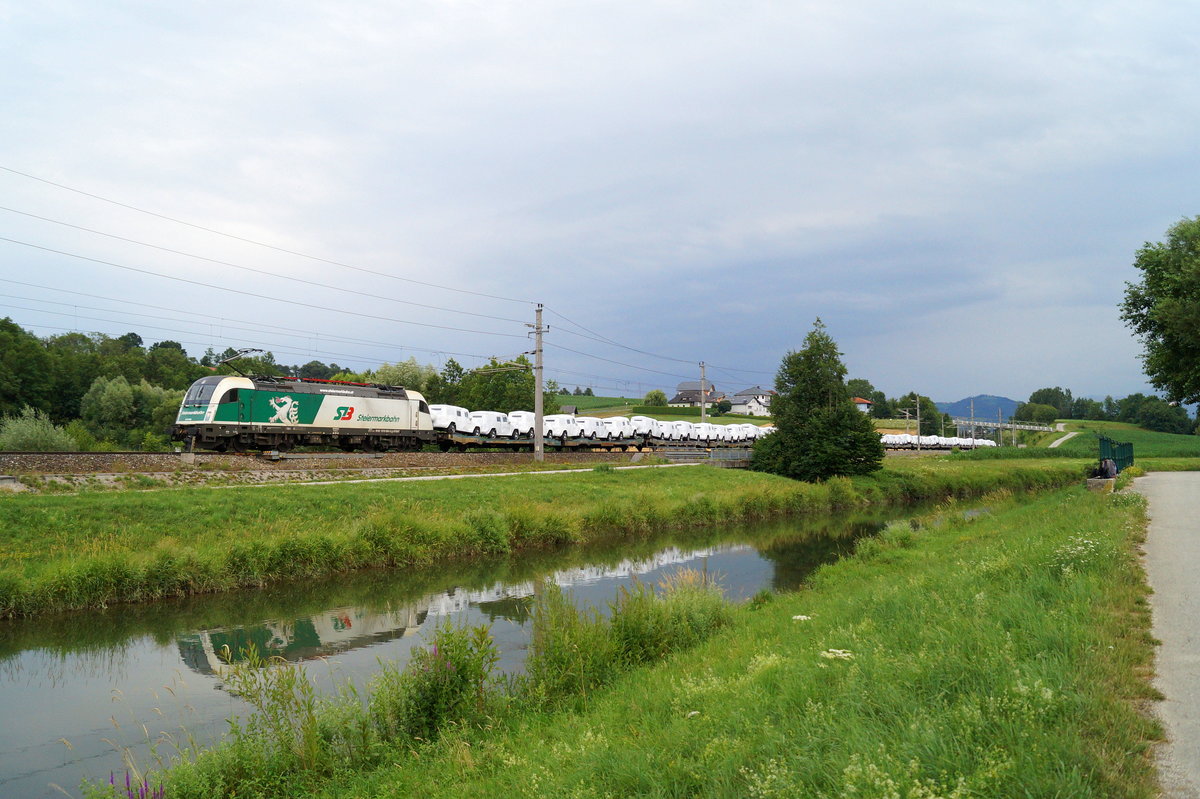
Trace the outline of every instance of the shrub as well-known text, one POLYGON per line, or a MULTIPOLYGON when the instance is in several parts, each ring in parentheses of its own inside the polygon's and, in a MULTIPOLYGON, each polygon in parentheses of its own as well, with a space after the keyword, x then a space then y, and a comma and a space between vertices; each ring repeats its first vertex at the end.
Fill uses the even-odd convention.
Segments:
POLYGON ((416 650, 403 672, 387 665, 374 681, 369 710, 374 727, 385 740, 406 737, 432 741, 446 724, 476 721, 484 716, 489 684, 494 680, 493 669, 500 656, 486 626, 471 629, 457 628, 446 625, 436 630, 430 647, 416 650))
POLYGON ((538 596, 534 609, 532 633, 526 668, 525 694, 534 702, 563 700, 568 697, 585 696, 606 682, 614 671, 617 662, 616 651, 608 627, 595 609, 577 609, 558 586, 549 586, 538 596))
POLYGON ((78 449, 75 440, 63 429, 54 425, 43 412, 27 405, 23 407, 19 414, 5 417, 0 422, 0 450, 17 451, 72 451, 78 449))

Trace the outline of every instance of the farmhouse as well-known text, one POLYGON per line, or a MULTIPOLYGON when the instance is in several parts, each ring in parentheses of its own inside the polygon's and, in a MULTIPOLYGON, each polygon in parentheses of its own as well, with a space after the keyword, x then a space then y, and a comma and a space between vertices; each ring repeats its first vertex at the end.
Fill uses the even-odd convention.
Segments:
MULTIPOLYGON (((699 407, 701 403, 700 381, 685 381, 678 384, 675 396, 667 403, 671 407, 699 407)), ((710 406, 726 397, 711 384, 706 381, 705 385, 704 398, 705 403, 710 406)))
POLYGON ((760 386, 754 386, 738 392, 730 398, 731 402, 731 413, 753 416, 769 416, 771 399, 775 392, 760 386))
POLYGON ((858 397, 853 397, 852 401, 858 409, 864 413, 868 413, 869 414, 874 403, 866 399, 858 397))

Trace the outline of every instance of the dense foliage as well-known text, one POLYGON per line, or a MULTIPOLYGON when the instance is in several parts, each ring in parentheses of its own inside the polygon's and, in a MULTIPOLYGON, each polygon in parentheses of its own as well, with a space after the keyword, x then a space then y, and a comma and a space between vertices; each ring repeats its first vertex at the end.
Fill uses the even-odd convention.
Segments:
POLYGON ((755 469, 802 480, 817 481, 840 475, 866 474, 881 468, 884 452, 880 438, 868 416, 854 407, 845 382, 846 369, 835 343, 818 319, 800 351, 787 353, 777 374, 772 410, 777 432, 755 443, 753 464, 755 469))
POLYGON ((1054 387, 1038 389, 1031 394, 1028 401, 1019 405, 1013 416, 1015 420, 1051 425, 1056 419, 1077 419, 1091 421, 1117 421, 1135 424, 1150 431, 1181 434, 1193 433, 1195 421, 1188 416, 1186 409, 1178 404, 1168 402, 1159 397, 1136 393, 1119 400, 1107 395, 1103 401, 1073 396, 1071 390, 1054 387))
POLYGON ((1200 306, 1196 299, 1200 296, 1200 217, 1182 220, 1168 230, 1166 242, 1146 243, 1137 253, 1133 264, 1142 274, 1140 282, 1126 284, 1125 299, 1121 306, 1123 320, 1142 339, 1144 350, 1142 358, 1145 372, 1154 386, 1166 392, 1167 399, 1192 403, 1200 402, 1200 306))
POLYGON ((653 389, 646 394, 643 400, 643 405, 653 407, 665 407, 668 403, 668 399, 665 393, 661 390, 657 389, 653 389))

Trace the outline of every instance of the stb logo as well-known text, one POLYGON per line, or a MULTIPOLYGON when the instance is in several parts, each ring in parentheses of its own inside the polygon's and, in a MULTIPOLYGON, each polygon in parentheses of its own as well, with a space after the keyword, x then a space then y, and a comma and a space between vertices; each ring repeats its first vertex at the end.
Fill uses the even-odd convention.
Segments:
POLYGON ((340 421, 347 421, 352 419, 354 412, 354 407, 340 407, 336 409, 335 416, 335 420, 340 421))

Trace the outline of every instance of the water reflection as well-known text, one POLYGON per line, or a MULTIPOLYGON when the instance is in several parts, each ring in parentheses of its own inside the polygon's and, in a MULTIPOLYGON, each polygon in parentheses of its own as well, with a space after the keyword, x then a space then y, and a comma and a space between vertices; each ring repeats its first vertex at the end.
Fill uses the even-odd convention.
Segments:
POLYGON ((176 738, 215 739, 226 727, 225 718, 245 711, 240 701, 222 688, 220 652, 241 653, 252 643, 260 653, 299 662, 323 659, 330 665, 313 672, 322 685, 345 677, 364 687, 382 657, 403 663, 426 632, 446 619, 458 624, 489 624, 502 656, 499 666, 512 671, 523 667, 534 594, 550 582, 566 589, 580 601, 604 609, 619 587, 639 579, 652 584, 682 566, 715 572, 731 600, 745 599, 763 588, 796 589, 816 567, 850 550, 856 538, 878 532, 886 521, 879 518, 829 518, 808 522, 732 528, 608 542, 425 570, 367 571, 326 580, 285 583, 263 589, 0 624, 0 707, 25 723, 0 727, 0 797, 62 797, 49 783, 61 784, 71 796, 83 777, 107 779, 109 770, 123 771, 119 746, 129 746, 144 759, 146 747, 137 742, 164 732, 176 738))

